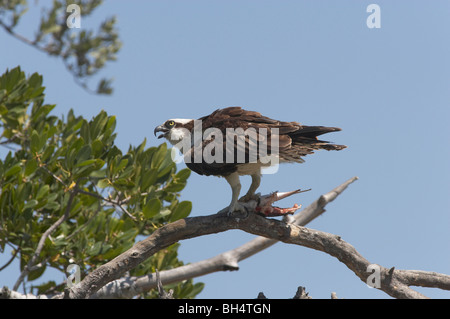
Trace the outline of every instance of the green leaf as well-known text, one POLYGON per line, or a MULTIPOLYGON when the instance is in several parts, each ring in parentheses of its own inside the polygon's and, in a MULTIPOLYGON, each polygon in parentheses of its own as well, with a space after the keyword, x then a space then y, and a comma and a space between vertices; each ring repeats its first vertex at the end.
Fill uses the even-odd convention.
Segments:
MULTIPOLYGON (((2 104, 1 106, 0 104, 0 116, 2 116, 8 113, 8 110, 6 106, 2 104)), ((1 101, 6 94, 7 94, 6 90, 0 90, 0 99, 1 101)))
POLYGON ((100 188, 105 188, 111 186, 111 184, 108 178, 104 178, 106 179, 102 179, 98 181, 97 186, 100 188))
POLYGON ((99 94, 112 94, 113 90, 112 86, 111 88, 112 79, 108 79, 104 78, 99 82, 96 93, 97 92, 99 94))
POLYGON ((29 201, 24 205, 24 210, 26 209, 35 207, 38 203, 39 202, 35 199, 33 199, 29 201))
POLYGON ((45 294, 50 288, 54 288, 56 286, 56 282, 54 281, 49 281, 39 285, 33 285, 33 288, 37 288, 37 294, 45 294))
POLYGON ((77 162, 82 162, 88 159, 91 155, 91 146, 89 145, 84 145, 80 150, 76 156, 77 162))
POLYGON ((19 80, 25 78, 25 74, 21 71, 19 66, 9 71, 8 71, 4 74, 5 84, 3 87, 9 92, 11 92, 16 85, 18 84, 19 80))
POLYGON ((134 241, 134 240, 138 233, 138 230, 131 228, 133 229, 128 229, 128 230, 122 233, 118 236, 118 240, 122 241, 123 245, 124 244, 127 242, 134 241))
POLYGON ((40 138, 36 130, 33 130, 31 136, 31 142, 30 144, 31 152, 34 153, 38 152, 40 149, 40 138))
POLYGON ((19 202, 24 202, 29 199, 32 192, 32 187, 31 183, 20 183, 17 188, 15 200, 19 202))
POLYGON ((54 210, 55 211, 60 209, 60 204, 56 202, 52 201, 50 202, 48 202, 43 208, 50 210, 54 210))
POLYGON ((81 122, 80 135, 84 140, 89 142, 90 140, 90 127, 87 121, 83 119, 81 122))
POLYGON ((93 139, 97 139, 102 131, 108 120, 108 117, 106 112, 102 110, 90 123, 90 130, 91 136, 93 139))
POLYGON ((181 170, 175 175, 175 178, 180 180, 185 182, 190 175, 191 174, 191 170, 189 168, 185 168, 181 170))
POLYGON ((155 216, 160 211, 161 207, 161 201, 157 198, 153 198, 149 200, 148 200, 146 204, 143 208, 143 213, 146 218, 149 219, 155 216))
POLYGON ((38 278, 43 274, 46 269, 46 265, 45 264, 42 266, 37 268, 37 269, 30 272, 27 277, 29 281, 30 281, 34 280, 38 278))
POLYGON ((49 189, 50 189, 49 185, 44 185, 40 187, 37 193, 36 198, 38 200, 39 200, 43 197, 47 195, 49 193, 49 189))
POLYGON ((77 167, 81 167, 89 165, 96 163, 97 163, 97 159, 89 159, 91 160, 87 160, 80 163, 75 166, 77 167))
POLYGON ((53 153, 55 149, 55 147, 54 145, 50 145, 46 147, 43 154, 41 155, 41 159, 42 161, 46 161, 53 153))
POLYGON ((96 157, 100 157, 101 153, 102 155, 103 147, 103 143, 99 140, 97 139, 93 141, 91 145, 93 154, 96 157))
POLYGON ((19 173, 21 170, 20 164, 17 164, 15 165, 6 171, 4 177, 8 177, 19 173))
POLYGON ((187 217, 190 213, 192 209, 192 203, 189 201, 183 201, 179 203, 173 212, 170 217, 170 220, 171 222, 187 217))
POLYGON ((134 183, 133 182, 128 180, 124 178, 120 178, 113 181, 113 185, 119 187, 119 188, 123 186, 124 187, 133 187, 134 185, 134 183))
POLYGON ((128 159, 127 158, 123 158, 115 168, 115 172, 119 172, 121 170, 125 167, 126 167, 128 163, 128 159))
POLYGON ((115 116, 110 116, 108 119, 107 123, 105 127, 105 132, 106 134, 111 135, 113 132, 116 126, 116 120, 115 116))
POLYGON ((122 171, 120 175, 117 177, 120 179, 125 179, 130 177, 135 173, 136 169, 134 166, 130 165, 122 171))
POLYGON ((189 296, 189 297, 193 298, 202 291, 205 285, 206 284, 199 282, 201 283, 196 283, 194 286, 193 284, 193 288, 189 296))
POLYGON ((27 161, 25 167, 25 173, 24 171, 25 176, 28 176, 32 174, 36 171, 38 165, 36 160, 35 159, 31 159, 27 161))
POLYGON ((174 193, 179 192, 185 188, 186 184, 186 182, 175 182, 173 181, 167 185, 164 189, 165 191, 174 193))
POLYGON ((37 87, 42 85, 42 76, 35 72, 30 76, 28 80, 28 84, 32 87, 37 87))
POLYGON ((150 186, 154 185, 157 179, 158 173, 157 169, 151 169, 142 174, 140 188, 141 186, 141 191, 146 191, 150 186))
POLYGON ((44 116, 48 114, 56 105, 50 105, 46 104, 36 108, 33 108, 32 116, 31 119, 32 121, 36 121, 42 116, 44 116))
POLYGON ((97 256, 100 252, 102 248, 103 242, 99 241, 92 246, 90 248, 87 253, 91 256, 97 256))
POLYGON ((41 30, 43 34, 54 33, 56 33, 60 31, 62 26, 56 23, 50 25, 46 28, 42 30, 41 30))
POLYGON ((167 151, 167 145, 168 144, 164 143, 160 145, 157 150, 153 155, 151 162, 151 168, 159 168, 166 155, 167 151))

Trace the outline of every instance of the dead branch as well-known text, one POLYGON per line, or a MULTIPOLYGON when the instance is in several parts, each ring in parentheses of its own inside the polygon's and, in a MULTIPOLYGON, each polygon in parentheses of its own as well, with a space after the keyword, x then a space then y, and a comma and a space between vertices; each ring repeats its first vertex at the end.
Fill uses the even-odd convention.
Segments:
MULTIPOLYGON (((127 271, 132 269, 158 251, 181 240, 221 232, 232 229, 239 229, 265 238, 256 238, 256 239, 234 250, 235 256, 222 263, 237 268, 237 262, 271 245, 271 241, 281 241, 286 243, 299 245, 324 252, 336 258, 350 269, 365 283, 372 284, 374 270, 377 276, 375 283, 377 288, 396 298, 427 298, 409 287, 414 286, 431 287, 450 290, 450 276, 443 274, 432 272, 413 270, 399 270, 371 263, 367 260, 350 244, 346 242, 339 236, 279 220, 265 218, 252 212, 245 214, 236 212, 230 216, 226 214, 216 214, 207 216, 187 218, 166 225, 158 229, 151 235, 111 261, 93 271, 78 284, 72 287, 62 294, 55 296, 57 298, 89 298, 108 283, 120 277, 127 271), (243 248, 250 243, 256 246, 243 248)), ((321 196, 314 204, 318 206, 310 209, 310 213, 314 211, 324 211, 323 207, 338 195, 339 191, 321 196)), ((308 216, 308 212, 306 208, 302 213, 308 216)), ((313 218, 312 214, 303 221, 313 218)), ((161 272, 161 285, 164 280, 161 272)))
POLYGON ((158 270, 156 270, 155 275, 156 273, 156 277, 158 292, 160 300, 161 299, 173 299, 173 291, 172 289, 167 292, 164 290, 163 285, 161 281, 160 276, 158 270))
POLYGON ((312 299, 312 298, 307 291, 306 293, 306 288, 302 286, 299 286, 296 293, 293 298, 294 299, 312 299))
POLYGON ((217 214, 206 216, 187 218, 173 222, 158 229, 151 235, 111 261, 96 269, 87 276, 81 282, 70 289, 68 297, 72 299, 83 298, 88 298, 106 284, 120 277, 127 271, 133 268, 161 249, 181 240, 225 231, 231 229, 239 229, 257 235, 291 244, 295 244, 324 252, 336 258, 343 263, 359 277, 363 282, 368 283, 372 274, 370 270, 375 265, 379 270, 379 289, 396 298, 427 298, 409 287, 413 285, 450 290, 450 276, 432 272, 389 269, 369 262, 350 244, 346 242, 339 236, 273 219, 268 219, 253 213, 246 214, 234 213, 231 217, 226 214, 217 214))
MULTIPOLYGON (((264 237, 258 237, 234 249, 225 252, 211 258, 172 269, 159 272, 163 284, 169 284, 220 271, 231 271, 239 269, 239 262, 254 255, 278 242, 278 240, 264 237)), ((136 277, 126 277, 115 280, 107 284, 90 297, 92 298, 131 298, 140 293, 148 291, 157 287, 157 282, 155 278, 155 274, 148 274, 148 275, 136 277)), ((296 215, 288 216, 288 222, 297 225, 304 226, 320 215, 325 212, 325 206, 332 201, 338 196, 352 183, 357 180, 357 177, 353 177, 329 192, 322 195, 315 201, 296 215)))
POLYGON ((10 290, 8 287, 4 286, 0 291, 0 299, 47 299, 49 298, 45 295, 39 295, 37 296, 33 294, 27 293, 28 294, 23 294, 13 290, 10 290))

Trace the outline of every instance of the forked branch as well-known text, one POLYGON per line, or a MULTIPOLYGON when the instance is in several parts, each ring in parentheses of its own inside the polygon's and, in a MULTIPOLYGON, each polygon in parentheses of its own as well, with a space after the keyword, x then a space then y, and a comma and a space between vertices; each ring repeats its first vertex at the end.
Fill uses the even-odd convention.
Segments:
MULTIPOLYGON (((278 242, 278 240, 260 236, 238 247, 207 259, 172 269, 160 272, 161 280, 163 284, 169 284, 174 283, 219 271, 233 271, 239 269, 239 262, 254 255, 278 242)), ((141 293, 157 288, 157 283, 155 273, 137 277, 125 277, 112 281, 91 296, 91 298, 130 298, 141 293)), ((312 203, 300 212, 292 216, 286 215, 287 222, 302 226, 308 223, 325 212, 325 206, 332 201, 338 196, 352 183, 357 180, 357 177, 353 177, 329 192, 320 196, 317 200, 312 203)))
POLYGON ((351 179, 327 194, 323 195, 300 213, 294 216, 287 222, 267 218, 252 212, 247 214, 233 213, 230 217, 225 214, 217 214, 199 217, 185 218, 166 225, 158 229, 151 235, 111 261, 93 271, 78 284, 67 290, 55 298, 124 297, 129 297, 149 289, 149 285, 157 288, 158 282, 153 275, 136 278, 126 278, 121 282, 116 280, 158 251, 181 240, 236 229, 261 236, 237 248, 219 255, 208 260, 171 270, 160 272, 160 285, 186 279, 186 272, 190 278, 215 271, 237 269, 239 261, 249 257, 279 241, 306 247, 324 252, 336 258, 350 269, 364 282, 368 284, 374 283, 377 288, 396 298, 427 298, 424 295, 412 289, 411 286, 433 287, 450 291, 450 275, 432 272, 413 270, 398 270, 371 263, 366 259, 350 244, 346 242, 339 236, 302 226, 322 213, 326 204, 334 199, 355 179, 351 179), (371 282, 375 274, 377 276, 375 282, 371 282), (123 283, 128 283, 128 291, 123 283), (218 264, 221 269, 215 268, 218 264), (114 291, 115 287, 120 289, 114 291))
MULTIPOLYGON (((219 214, 181 219, 157 229, 151 236, 136 244, 127 251, 106 264, 96 269, 77 285, 71 288, 67 296, 71 298, 88 298, 108 283, 120 277, 127 271, 133 268, 161 249, 181 240, 221 232, 232 229, 240 229, 247 232, 277 241, 298 245, 321 251, 335 257, 356 274, 363 282, 368 283, 372 274, 373 264, 367 260, 350 244, 346 242, 339 236, 274 219, 268 219, 254 213, 246 214, 233 213, 233 215, 219 214)), ((379 279, 379 289, 396 298, 427 298, 409 287, 414 285, 450 290, 450 276, 432 272, 388 269, 377 264, 379 279)), ((318 206, 328 198, 322 197, 317 202, 318 206)))

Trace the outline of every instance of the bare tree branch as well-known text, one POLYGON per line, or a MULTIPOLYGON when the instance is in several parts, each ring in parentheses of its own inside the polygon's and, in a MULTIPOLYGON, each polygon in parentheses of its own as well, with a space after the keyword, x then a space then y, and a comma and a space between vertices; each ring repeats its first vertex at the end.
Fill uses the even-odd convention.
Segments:
POLYGON ((312 299, 312 298, 307 291, 306 293, 306 288, 302 286, 299 286, 296 293, 293 298, 294 299, 312 299))
POLYGON ((47 299, 49 298, 45 295, 39 295, 37 296, 33 294, 23 294, 16 291, 12 290, 5 286, 0 291, 0 299, 47 299))
MULTIPOLYGON (((16 248, 12 245, 8 243, 13 249, 14 252, 11 257, 4 265, 0 267, 0 271, 1 271, 10 265, 16 257, 21 248, 22 239, 20 239, 19 243, 16 248)), ((0 230, 2 230, 1 228, 0 226, 0 230)))
MULTIPOLYGON (((371 274, 369 266, 375 265, 367 260, 351 245, 343 240, 339 236, 273 219, 268 219, 254 213, 242 214, 235 212, 231 217, 226 214, 220 214, 182 219, 166 225, 158 229, 151 235, 111 261, 93 271, 78 284, 71 288, 68 294, 68 298, 88 298, 102 287, 113 280, 119 278, 127 271, 133 268, 161 249, 181 240, 225 231, 231 229, 240 229, 249 233, 292 244, 299 245, 321 251, 335 257, 356 274, 363 282, 367 283, 371 274)), ((423 272, 389 269, 376 264, 379 269, 380 285, 379 289, 396 298, 425 298, 425 296, 408 287, 415 284, 426 287, 438 287, 442 289, 450 290, 450 276, 431 272, 423 272)))
MULTIPOLYGON (((161 280, 165 284, 169 284, 220 271, 231 271, 239 269, 238 263, 242 260, 246 259, 278 242, 277 240, 264 237, 258 237, 234 249, 225 252, 211 258, 172 269, 160 272, 161 280)), ((112 281, 91 296, 91 298, 131 298, 140 293, 148 291, 157 287, 157 283, 155 279, 155 274, 148 274, 148 275, 136 277, 127 277, 112 281)), ((352 183, 357 180, 357 177, 353 177, 337 187, 322 196, 300 212, 290 218, 289 222, 294 224, 303 226, 322 214, 325 210, 325 206, 332 201, 339 195, 352 183)))
MULTIPOLYGON (((258 238, 229 252, 224 253, 213 258, 221 257, 220 265, 233 268, 238 268, 238 261, 248 257, 268 246, 271 241, 276 241, 303 246, 324 252, 336 258, 350 269, 364 282, 370 284, 373 269, 378 270, 377 288, 396 298, 427 298, 424 295, 410 288, 411 286, 434 287, 450 291, 450 275, 432 272, 413 270, 398 270, 371 263, 367 260, 350 244, 343 240, 339 236, 294 224, 300 223, 295 215, 293 222, 289 223, 273 219, 268 219, 254 213, 244 214, 235 212, 231 217, 226 214, 217 214, 199 217, 185 218, 166 225, 158 229, 151 235, 111 261, 93 271, 78 284, 54 298, 89 298, 108 283, 120 277, 127 271, 132 269, 158 251, 181 240, 221 232, 231 229, 239 229, 266 238, 258 238)), ((349 180, 338 188, 322 196, 300 214, 303 219, 302 224, 314 218, 314 214, 324 211, 324 206, 339 195, 352 180, 349 180)), ((134 294, 139 294, 138 279, 130 284, 134 294)), ((166 282, 164 276, 168 276, 169 270, 160 274, 161 285, 166 282)), ((198 274, 204 274, 206 270, 197 268, 198 274)), ((180 270, 191 265, 187 265, 178 269, 179 275, 183 276, 180 270)), ((189 276, 196 276, 191 268, 189 276)), ((11 295, 16 292, 4 291, 11 295)), ((172 281, 175 276, 169 274, 172 281)), ((155 287, 159 280, 155 280, 155 287)), ((125 288, 120 291, 125 292, 125 288)))
POLYGON ((158 270, 156 270, 155 275, 156 273, 157 289, 158 287, 159 298, 162 299, 173 299, 173 291, 172 289, 167 292, 164 290, 163 285, 160 278, 158 270))
MULTIPOLYGON (((87 195, 91 196, 109 203, 113 205, 111 206, 117 207, 119 208, 133 220, 135 221, 138 219, 130 213, 128 211, 123 205, 126 201, 114 200, 108 197, 104 197, 96 193, 89 192, 81 189, 77 187, 77 192, 87 195)), ((130 199, 128 198, 125 200, 127 201, 130 199)))

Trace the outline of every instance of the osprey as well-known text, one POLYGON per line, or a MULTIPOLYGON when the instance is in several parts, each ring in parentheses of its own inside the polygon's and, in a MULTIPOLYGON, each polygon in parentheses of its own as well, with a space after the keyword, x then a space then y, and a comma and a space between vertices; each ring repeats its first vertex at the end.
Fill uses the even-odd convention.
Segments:
POLYGON ((154 131, 155 137, 158 132, 162 133, 158 138, 164 137, 182 153, 187 167, 200 175, 224 177, 230 185, 232 190, 232 200, 226 211, 230 214, 235 210, 241 210, 245 208, 238 202, 245 202, 259 197, 254 193, 260 185, 262 168, 281 163, 292 162, 303 163, 302 157, 319 149, 330 150, 343 150, 346 145, 338 145, 318 139, 319 135, 342 130, 336 127, 314 126, 308 126, 295 122, 283 122, 266 117, 257 112, 245 110, 240 107, 230 107, 216 110, 212 113, 197 120, 191 119, 169 119, 163 124, 156 127, 154 131), (246 194, 239 199, 241 187, 239 175, 251 175, 252 181, 246 194))

